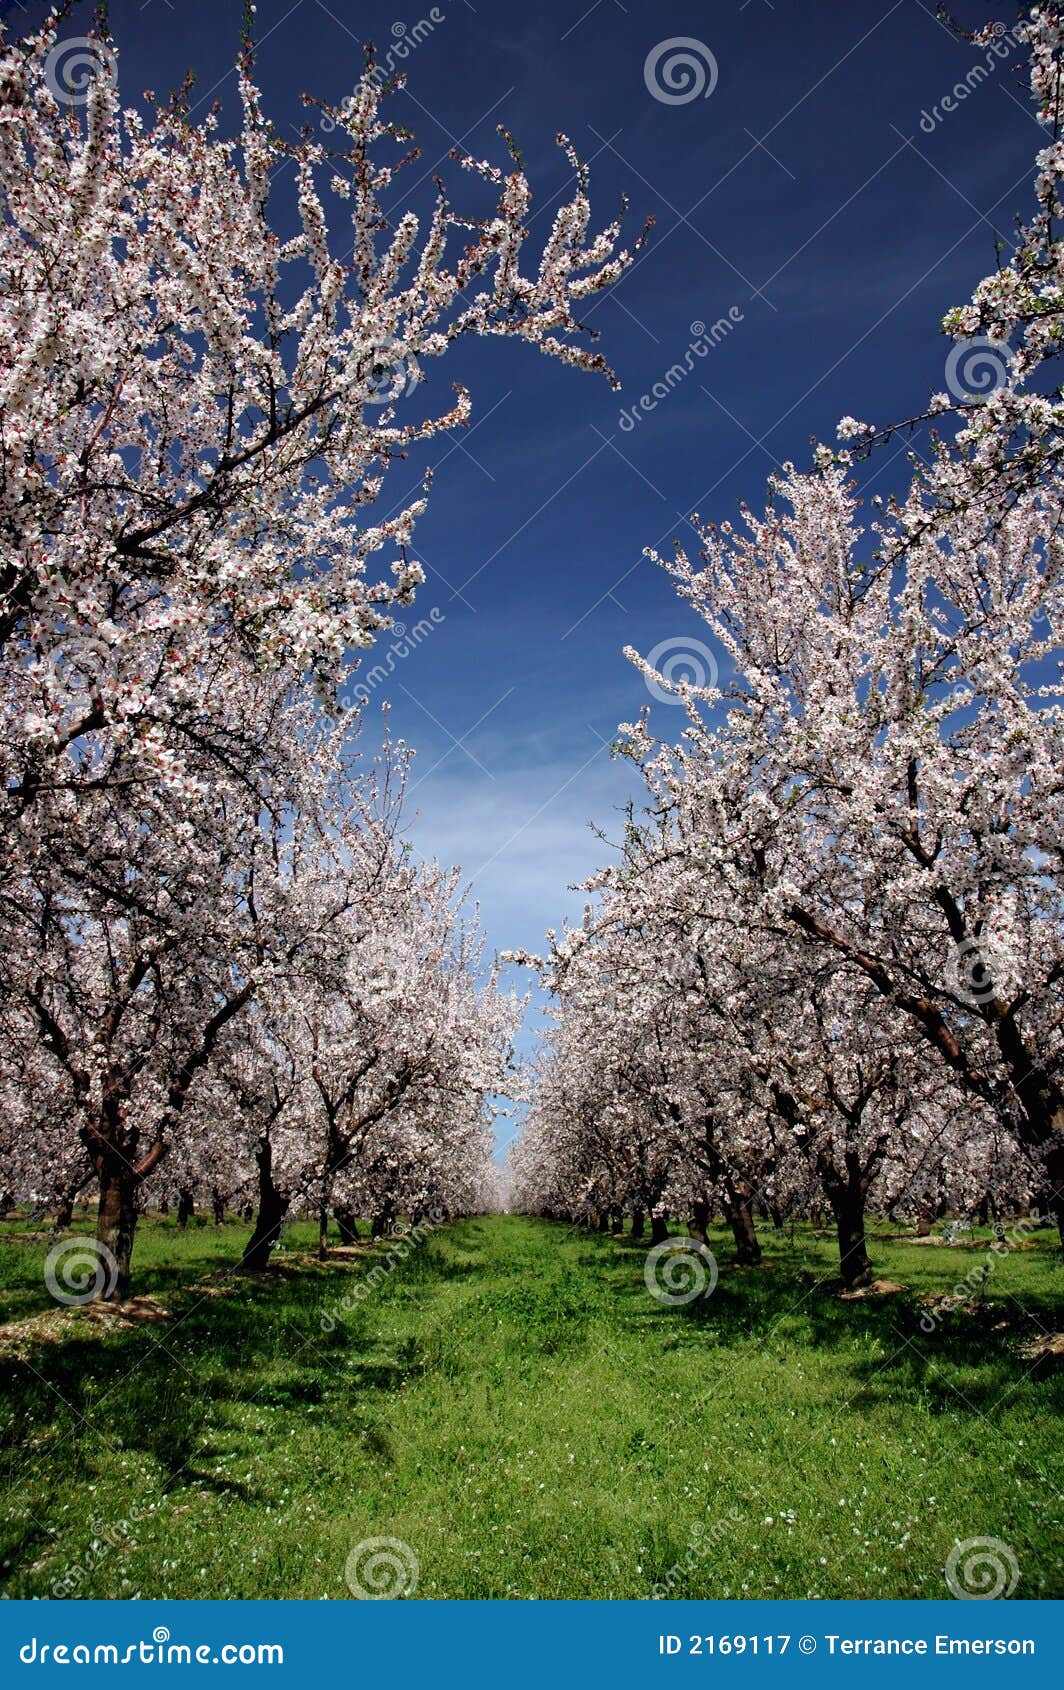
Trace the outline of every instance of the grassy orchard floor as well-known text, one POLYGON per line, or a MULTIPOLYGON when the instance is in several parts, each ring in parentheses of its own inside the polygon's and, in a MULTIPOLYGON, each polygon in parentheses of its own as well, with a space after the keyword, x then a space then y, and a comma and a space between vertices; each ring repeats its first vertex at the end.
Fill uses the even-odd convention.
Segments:
POLYGON ((1024 1356, 1031 1338, 1063 1327, 1064 1270, 1054 1265, 1049 1233, 996 1263, 983 1311, 949 1316, 931 1337, 920 1332, 921 1297, 950 1291, 983 1253, 875 1239, 875 1269, 910 1288, 907 1294, 844 1302, 815 1283, 832 1272, 832 1245, 805 1232, 767 1245, 768 1265, 750 1273, 729 1268, 724 1238, 710 1239, 723 1267, 714 1296, 683 1308, 662 1308, 644 1289, 642 1246, 523 1219, 496 1216, 437 1231, 330 1332, 321 1320, 384 1249, 370 1246, 320 1266, 310 1258, 311 1228, 294 1228, 272 1273, 254 1283, 225 1273, 248 1230, 142 1225, 135 1263, 144 1319, 140 1325, 54 1310, 41 1286, 46 1242, 17 1241, 18 1223, 0 1228, 0 1319, 15 1323, 0 1338, 7 1384, 0 1412, 4 1455, 0 1558, 9 1595, 342 1598, 348 1551, 366 1537, 400 1537, 419 1557, 419 1598, 647 1598, 677 1563, 691 1561, 672 1593, 689 1597, 941 1597, 943 1569, 954 1539, 993 1535, 1011 1545, 1021 1568, 1016 1597, 1064 1596, 1060 1423, 1064 1378, 1051 1359, 1024 1356), (693 1528, 703 1527, 702 1553, 687 1556, 693 1528))

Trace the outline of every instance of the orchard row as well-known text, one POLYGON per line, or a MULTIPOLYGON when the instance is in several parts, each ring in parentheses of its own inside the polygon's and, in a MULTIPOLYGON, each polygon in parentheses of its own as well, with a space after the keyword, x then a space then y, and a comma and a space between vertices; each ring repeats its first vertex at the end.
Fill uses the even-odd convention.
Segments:
POLYGON ((113 42, 90 37, 74 89, 55 78, 61 11, 34 37, 0 42, 0 832, 0 1181, 8 1196, 68 1213, 78 1194, 96 1194, 106 1294, 125 1295, 138 1210, 197 1184, 254 1194, 258 1217, 247 1265, 263 1265, 289 1208, 338 1216, 484 1207, 494 1096, 505 1083, 517 1003, 501 994, 454 872, 417 861, 402 836, 400 809, 409 755, 401 745, 359 753, 357 665, 425 577, 410 548, 429 484, 408 502, 384 496, 385 475, 410 447, 465 423, 471 403, 461 388, 446 411, 400 424, 394 402, 465 335, 515 337, 574 366, 610 372, 583 346, 577 311, 630 264, 617 223, 590 233, 585 169, 561 136, 576 183, 548 226, 537 263, 526 273, 530 188, 512 142, 507 167, 460 156, 480 217, 454 209, 440 180, 424 214, 384 210, 396 169, 417 155, 381 113, 382 80, 371 60, 354 97, 322 114, 328 145, 263 115, 250 37, 239 56, 240 131, 225 140, 217 110, 195 122, 187 86, 162 105, 121 107, 113 42))
POLYGON ((946 388, 904 426, 916 441, 907 493, 859 518, 858 461, 897 431, 844 418, 840 451, 819 450, 810 474, 784 466, 765 510, 718 529, 695 518, 701 552, 660 560, 704 636, 689 648, 704 659, 694 680, 630 654, 657 698, 671 701, 683 731, 672 740, 655 737, 648 714, 620 731, 646 785, 646 808, 630 815, 615 859, 590 881, 585 919, 534 959, 556 1000, 528 1130, 513 1163, 514 1199, 527 1209, 568 1214, 688 1215, 697 1234, 712 1209, 727 1217, 741 1262, 758 1259, 755 1218, 830 1209, 837 1225, 842 1276, 853 1287, 870 1281, 865 1213, 922 1219, 950 1211, 987 1218, 1038 1210, 1064 1228, 1064 744, 1060 638, 1064 623, 1063 404, 1054 367, 1064 332, 1060 12, 1041 6, 1022 25, 1043 141, 1036 160, 1037 209, 1011 253, 947 319, 946 388))

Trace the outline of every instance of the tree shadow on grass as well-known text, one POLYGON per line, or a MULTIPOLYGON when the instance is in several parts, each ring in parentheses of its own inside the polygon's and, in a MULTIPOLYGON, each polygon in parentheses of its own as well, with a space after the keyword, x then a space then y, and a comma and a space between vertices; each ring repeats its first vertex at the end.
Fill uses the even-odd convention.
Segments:
POLYGON ((988 1299, 974 1308, 959 1304, 940 1313, 912 1289, 856 1300, 839 1297, 837 1281, 769 1259, 753 1270, 722 1261, 713 1291, 686 1304, 663 1306, 643 1283, 644 1241, 614 1239, 612 1262, 604 1265, 614 1296, 629 1303, 628 1318, 660 1338, 666 1325, 665 1347, 732 1350, 737 1360, 761 1347, 785 1363, 812 1348, 829 1351, 841 1362, 855 1389, 854 1406, 917 1401, 928 1411, 985 1417, 1004 1400, 1014 1405, 1021 1390, 1049 1409, 1064 1409, 1064 1380, 1058 1358, 1025 1359, 1019 1346, 1060 1321, 1060 1308, 1050 1292, 1025 1294, 1023 1306, 1009 1296, 988 1299))
POLYGON ((323 1332, 322 1314, 350 1280, 342 1266, 294 1278, 265 1276, 233 1281, 224 1294, 205 1298, 190 1292, 162 1326, 85 1330, 88 1323, 72 1319, 20 1355, 7 1358, 0 1445, 14 1475, 20 1465, 36 1465, 33 1442, 45 1427, 64 1455, 92 1463, 118 1450, 140 1452, 158 1464, 165 1484, 179 1475, 207 1484, 210 1477, 200 1471, 204 1449, 215 1444, 221 1431, 238 1435, 240 1428, 219 1423, 225 1406, 258 1406, 298 1415, 312 1408, 325 1421, 348 1424, 352 1394, 394 1392, 424 1365, 422 1358, 399 1340, 395 1354, 380 1356, 381 1340, 368 1334, 360 1310, 323 1332))

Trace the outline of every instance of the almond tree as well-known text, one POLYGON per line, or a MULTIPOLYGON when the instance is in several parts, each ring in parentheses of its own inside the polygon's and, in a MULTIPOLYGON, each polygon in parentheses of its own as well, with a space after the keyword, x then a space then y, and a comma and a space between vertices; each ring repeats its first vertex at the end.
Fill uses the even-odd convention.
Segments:
POLYGON ((730 655, 737 676, 727 689, 685 689, 690 726, 665 767, 643 722, 632 727, 631 743, 662 798, 683 787, 706 876, 737 870, 760 889, 756 921, 766 935, 796 935, 871 984, 896 1015, 900 1013, 961 1086, 1011 1126, 1048 1185, 1057 1215, 1064 1164, 1062 1067, 1064 950, 1059 879, 1062 719, 1051 681, 1061 654, 1034 626, 1033 608, 1054 601, 1060 590, 1044 561, 1049 540, 1042 501, 1028 496, 1003 520, 995 536, 974 537, 967 517, 955 519, 947 564, 939 547, 919 550, 901 573, 888 563, 861 565, 853 498, 838 468, 806 477, 789 474, 774 490, 792 509, 748 519, 748 536, 703 529, 704 552, 696 567, 680 552, 671 566, 682 591, 730 655))
POLYGON ((64 852, 62 797, 164 781, 177 791, 186 764, 207 744, 225 761, 234 650, 260 670, 297 679, 310 674, 329 695, 425 577, 408 550, 425 493, 387 515, 378 513, 386 469, 411 446, 466 422, 471 402, 461 389, 447 411, 425 415, 415 393, 422 368, 467 334, 513 336, 581 368, 608 370, 601 356, 581 348, 580 304, 626 270, 617 222, 590 236, 586 173, 562 136, 577 184, 557 213, 533 273, 523 274, 530 192, 525 172, 463 157, 459 164, 498 192, 496 213, 477 223, 454 211, 442 188, 426 224, 411 209, 392 221, 384 202, 397 168, 381 151, 405 140, 382 116, 380 82, 369 65, 354 98, 332 112, 331 149, 309 136, 283 143, 263 115, 248 39, 237 70, 243 120, 237 139, 223 138, 217 111, 194 123, 184 94, 144 113, 120 106, 112 44, 90 41, 101 62, 83 106, 64 99, 49 69, 58 19, 34 36, 4 45, 0 59, 0 520, 0 657, 5 691, 0 733, 5 835, 16 828, 20 851, 64 852), (286 241, 278 234, 277 183, 295 181, 299 231, 286 241), (330 230, 326 202, 337 204, 344 221, 330 230), (396 414, 409 387, 411 420, 396 414))
MULTIPOLYGON (((934 396, 924 421, 939 418, 931 467, 917 471, 908 497, 882 514, 874 553, 858 525, 849 451, 819 451, 817 473, 776 477, 767 511, 719 529, 693 518, 702 552, 660 560, 722 654, 724 682, 698 686, 671 679, 629 652, 649 683, 685 705, 686 730, 672 747, 654 739, 647 716, 621 730, 648 783, 652 825, 630 832, 622 859, 589 884, 602 906, 554 949, 553 977, 570 1020, 554 1063, 578 1050, 576 1094, 594 1098, 585 1069, 600 1081, 597 1130, 610 1132, 622 1069, 586 1035, 617 1016, 638 1051, 652 1027, 661 1047, 656 1110, 688 1148, 748 1172, 758 1157, 776 1199, 801 1163, 781 1149, 780 1129, 815 1172, 836 1213, 844 1270, 868 1278, 862 1216, 869 1199, 897 1204, 937 1179, 940 1190, 968 1194, 994 1169, 1002 1197, 1026 1187, 998 1143, 1011 1134, 1064 1230, 1064 913, 1060 886, 1064 741, 1060 688, 1062 590, 1060 396, 1046 391, 1049 361, 1059 352, 1061 271, 1060 8, 1031 9, 1020 29, 1031 47, 1033 96, 1048 135, 1037 160, 1038 217, 1020 232, 1016 252, 943 325, 955 342, 946 365, 951 392, 934 396), (574 979, 600 982, 586 1030, 574 979), (997 362, 990 393, 964 387, 987 357, 997 362)), ((845 418, 839 433, 865 451, 889 433, 845 418)), ((533 1138, 543 1149, 562 1128, 534 1113, 533 1138)), ((568 1172, 596 1161, 591 1136, 583 1133, 568 1172)))
POLYGON ((111 43, 95 40, 100 69, 82 106, 51 80, 58 17, 37 34, 0 49, 0 734, 0 989, 14 1024, 34 1027, 100 1185, 100 1237, 118 1261, 118 1295, 127 1283, 138 1188, 166 1154, 194 1083, 208 1071, 221 1037, 292 948, 282 864, 286 811, 321 820, 302 751, 313 731, 307 713, 279 726, 309 681, 324 708, 333 708, 340 683, 424 577, 408 548, 426 493, 384 516, 379 505, 385 470, 409 448, 467 420, 465 393, 444 413, 396 415, 423 366, 466 334, 515 336, 573 365, 606 370, 600 357, 581 347, 580 302, 624 273, 618 223, 590 235, 586 174, 562 138, 577 179, 530 274, 522 273, 530 189, 523 170, 462 158, 460 166, 499 193, 495 214, 475 223, 453 211, 442 187, 425 226, 409 211, 392 224, 384 204, 396 168, 381 151, 403 138, 380 114, 381 89, 370 64, 354 98, 334 113, 331 152, 310 136, 283 144, 263 116, 249 39, 239 61, 240 136, 225 140, 217 111, 194 123, 185 92, 147 114, 120 106, 111 43), (294 178, 299 232, 282 240, 274 185, 286 168, 294 178), (340 201, 346 227, 329 230, 325 200, 340 201))
POLYGON ((492 1096, 505 1089, 519 1003, 499 992, 493 970, 483 971, 483 942, 474 913, 463 911, 456 872, 414 863, 396 828, 401 792, 385 816, 362 810, 342 843, 319 862, 298 861, 293 867, 285 930, 306 933, 297 946, 289 940, 284 959, 224 1043, 213 1084, 200 1093, 198 1153, 205 1183, 222 1159, 258 1188, 258 1218, 244 1256, 245 1267, 264 1267, 289 1209, 317 1212, 321 1254, 325 1253, 329 1216, 335 1216, 344 1243, 357 1239, 357 1216, 370 1216, 374 1234, 388 1230, 400 1213, 454 1212, 468 1206, 483 1187, 491 1150, 492 1096), (219 1091, 238 1106, 224 1131, 217 1128, 219 1091), (315 912, 334 911, 326 927, 315 912))

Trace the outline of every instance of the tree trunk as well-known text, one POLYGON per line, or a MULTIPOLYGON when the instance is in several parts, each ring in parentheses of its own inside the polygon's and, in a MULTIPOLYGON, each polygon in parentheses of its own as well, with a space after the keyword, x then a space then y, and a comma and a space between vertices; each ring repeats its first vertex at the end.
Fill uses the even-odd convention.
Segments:
POLYGON ((599 1212, 597 1227, 597 1231, 601 1234, 609 1232, 611 1224, 609 1211, 605 1209, 599 1212))
POLYGON ((211 1188, 211 1201, 214 1224, 219 1227, 224 1223, 225 1213, 225 1196, 216 1186, 211 1188))
MULTIPOLYGON (((1045 1207, 1039 1209, 1047 1218, 1054 1220, 1057 1226, 1062 1257, 1064 1254, 1064 1146, 1053 1145, 1045 1155, 1045 1165, 1048 1178, 1045 1207)), ((1058 1135, 1061 1131, 1061 1123, 1055 1119, 1053 1126, 1058 1135)))
POLYGON ((98 1295, 103 1300, 123 1301, 129 1291, 131 1260, 137 1218, 136 1197, 138 1181, 135 1172, 123 1162, 106 1158, 102 1160, 97 1174, 100 1189, 97 1224, 97 1240, 110 1258, 105 1257, 101 1270, 103 1280, 98 1295))
POLYGON ((186 1186, 180 1188, 179 1192, 177 1212, 177 1225, 183 1229, 187 1227, 188 1221, 194 1216, 194 1196, 192 1188, 186 1186))
POLYGON ((834 1216, 838 1238, 841 1276, 848 1290, 869 1287, 873 1282, 873 1270, 868 1256, 865 1235, 865 1215, 869 1191, 886 1155, 888 1137, 883 1133, 863 1162, 857 1150, 849 1149, 844 1152, 841 1166, 822 1148, 817 1154, 817 1171, 834 1216))
POLYGON ((637 1209, 632 1212, 631 1227, 631 1237, 634 1239, 642 1239, 645 1232, 645 1220, 644 1211, 637 1209))
POLYGON ((690 1224, 690 1237, 703 1244, 707 1241, 707 1231, 710 1210, 708 1201, 700 1198, 693 1203, 690 1224))
POLYGON ((388 1203, 376 1214, 371 1219, 371 1237, 376 1239, 386 1235, 391 1229, 396 1218, 396 1210, 392 1204, 388 1203))
POLYGON ((762 1250, 758 1239, 750 1200, 746 1192, 734 1187, 721 1198, 725 1218, 732 1232, 736 1251, 736 1261, 739 1266, 752 1267, 759 1265, 762 1258, 762 1250))
POLYGON ((334 1216, 337 1224, 342 1245, 353 1245, 359 1241, 359 1236, 357 1228, 357 1219, 352 1209, 346 1205, 336 1205, 334 1209, 334 1216))
POLYGON ((840 1185, 838 1191, 829 1194, 835 1220, 838 1238, 841 1274, 847 1289, 853 1290, 870 1286, 873 1281, 872 1265, 868 1256, 865 1234, 865 1192, 840 1185))
POLYGON ((258 1166, 259 1206, 254 1230, 243 1252, 241 1266, 245 1271, 262 1272, 267 1267, 271 1253, 278 1243, 281 1228, 290 1204, 290 1198, 281 1194, 275 1186, 272 1177, 272 1146, 269 1139, 263 1138, 256 1149, 256 1161, 258 1166))
POLYGON ((81 1192, 94 1176, 91 1166, 56 1194, 56 1208, 54 1226, 56 1232, 66 1231, 72 1224, 75 1201, 81 1192))
POLYGON ((667 1217, 663 1215, 653 1215, 651 1222, 651 1247, 666 1241, 669 1235, 667 1217))

